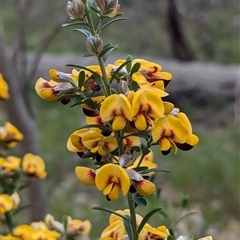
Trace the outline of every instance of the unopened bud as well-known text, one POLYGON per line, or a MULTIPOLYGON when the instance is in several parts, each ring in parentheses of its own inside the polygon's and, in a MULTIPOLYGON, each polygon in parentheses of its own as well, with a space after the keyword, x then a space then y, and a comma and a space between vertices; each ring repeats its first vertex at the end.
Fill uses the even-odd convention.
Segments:
POLYGON ((102 51, 103 47, 103 42, 101 38, 100 39, 99 35, 93 35, 95 36, 90 35, 92 36, 87 37, 86 47, 88 51, 91 55, 97 55, 102 51))
POLYGON ((117 14, 118 9, 119 11, 120 5, 118 4, 118 0, 95 0, 96 5, 102 15, 105 15, 109 17, 115 17, 117 14))
POLYGON ((131 157, 133 156, 129 154, 124 154, 122 155, 121 155, 118 161, 119 163, 122 167, 126 167, 130 166, 134 163, 135 159, 136 158, 131 157))
POLYGON ((172 115, 176 117, 177 117, 180 111, 180 109, 178 108, 173 108, 173 109, 170 113, 170 115, 172 115))
POLYGON ((130 90, 127 83, 125 82, 127 81, 120 81, 119 84, 119 88, 120 92, 124 94, 125 95, 129 95, 127 94, 131 91, 130 90))
POLYGON ((72 18, 82 20, 84 15, 85 15, 85 7, 84 3, 80 0, 72 0, 72 2, 70 1, 68 1, 66 8, 67 14, 72 18))

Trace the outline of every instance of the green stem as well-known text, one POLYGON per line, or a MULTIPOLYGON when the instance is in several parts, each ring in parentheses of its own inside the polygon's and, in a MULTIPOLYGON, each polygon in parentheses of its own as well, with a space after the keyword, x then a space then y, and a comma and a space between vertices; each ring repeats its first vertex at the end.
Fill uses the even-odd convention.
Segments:
POLYGON ((10 234, 13 234, 14 225, 11 213, 9 212, 7 212, 5 213, 6 221, 10 234))
POLYGON ((131 218, 132 234, 132 239, 134 240, 138 240, 137 222, 136 220, 135 205, 132 199, 132 193, 129 192, 127 198, 128 196, 128 202, 131 218))
POLYGON ((98 61, 102 74, 103 90, 105 94, 106 97, 111 95, 111 90, 110 85, 107 79, 107 76, 105 68, 103 59, 101 59, 103 58, 98 56, 98 61))

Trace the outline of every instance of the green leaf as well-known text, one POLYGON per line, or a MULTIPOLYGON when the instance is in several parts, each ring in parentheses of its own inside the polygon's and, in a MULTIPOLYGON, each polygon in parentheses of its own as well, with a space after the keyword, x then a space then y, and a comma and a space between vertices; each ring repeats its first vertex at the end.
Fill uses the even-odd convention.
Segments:
POLYGON ((138 62, 136 62, 133 66, 130 72, 130 76, 131 76, 136 72, 138 72, 139 68, 140 70, 141 64, 138 62))
POLYGON ((150 151, 149 149, 146 145, 142 143, 141 146, 142 153, 143 155, 147 155, 150 151))
POLYGON ((85 53, 81 56, 86 57, 91 57, 93 56, 89 53, 85 53))
POLYGON ((118 21, 127 20, 127 18, 125 17, 119 17, 121 18, 116 18, 110 21, 109 21, 101 27, 101 31, 102 30, 108 26, 109 25, 113 23, 118 21))
POLYGON ((102 57, 104 62, 106 62, 107 59, 113 50, 117 49, 117 47, 115 48, 113 48, 106 52, 102 57))
POLYGON ((136 196, 132 199, 133 201, 133 202, 140 206, 146 206, 147 204, 147 200, 142 196, 136 196))
POLYGON ((132 229, 130 222, 131 220, 130 216, 126 215, 125 218, 126 216, 127 220, 123 218, 124 225, 129 238, 129 240, 133 240, 133 236, 132 229))
POLYGON ((91 36, 91 34, 88 30, 80 28, 78 29, 73 29, 73 31, 79 31, 80 32, 87 37, 91 36))
POLYGON ((85 72, 84 71, 80 71, 79 73, 78 80, 78 86, 81 90, 81 88, 84 84, 85 80, 85 72))
POLYGON ((99 74, 88 68, 80 65, 70 64, 65 65, 68 66, 78 68, 83 69, 90 72, 96 76, 101 77, 99 74))
POLYGON ((136 171, 138 172, 141 172, 145 170, 148 170, 148 167, 146 166, 140 166, 132 169, 136 171))
POLYGON ((125 62, 120 65, 114 72, 110 80, 110 83, 114 80, 117 75, 121 70, 123 67, 129 63, 129 61, 132 61, 130 60, 129 60, 125 62))
POLYGON ((62 24, 62 27, 66 27, 78 25, 82 25, 86 26, 87 24, 85 22, 81 22, 77 21, 79 22, 73 22, 62 24))
POLYGON ((167 240, 175 240, 175 238, 171 235, 170 234, 167 238, 167 240))
POLYGON ((84 102, 86 105, 92 109, 97 109, 97 106, 91 98, 87 98, 89 99, 85 99, 84 102))
POLYGON ((16 215, 21 212, 21 211, 31 207, 33 204, 31 204, 33 203, 29 204, 16 208, 18 209, 13 210, 13 216, 16 215))
POLYGON ((181 207, 184 208, 188 205, 189 201, 189 195, 187 194, 182 194, 181 192, 180 196, 181 200, 181 207))
POLYGON ((155 209, 154 209, 147 214, 142 220, 138 228, 138 233, 140 233, 142 229, 147 222, 152 216, 154 214, 162 209, 163 208, 157 208, 155 209))
POLYGON ((80 95, 78 94, 65 94, 59 98, 58 101, 61 101, 62 99, 69 98, 73 98, 80 97, 80 95))
POLYGON ((167 169, 163 168, 150 168, 152 169, 145 170, 140 173, 143 174, 147 174, 153 172, 169 172, 167 173, 171 172, 167 169))
POLYGON ((138 88, 138 84, 134 81, 131 81, 130 88, 130 90, 132 90, 136 92, 138 88))
POLYGON ((98 206, 96 206, 91 209, 105 211, 116 215, 126 220, 126 221, 130 221, 128 217, 124 215, 122 215, 109 208, 98 206))
POLYGON ((99 54, 99 57, 103 57, 103 55, 104 55, 111 50, 112 51, 118 48, 118 47, 117 43, 116 45, 110 45, 104 48, 103 49, 99 54))
POLYGON ((98 14, 100 14, 100 13, 97 9, 92 6, 89 8, 98 14))
POLYGON ((128 55, 126 59, 126 60, 128 63, 126 66, 126 68, 128 72, 128 74, 131 70, 132 66, 132 56, 130 55, 128 55))

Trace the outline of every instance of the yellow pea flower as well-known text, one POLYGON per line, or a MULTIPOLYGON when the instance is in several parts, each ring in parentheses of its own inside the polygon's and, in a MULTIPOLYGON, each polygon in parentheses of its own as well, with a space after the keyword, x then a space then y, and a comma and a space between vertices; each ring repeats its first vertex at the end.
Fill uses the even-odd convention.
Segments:
POLYGON ((92 226, 89 220, 82 221, 78 219, 73 219, 70 217, 68 217, 67 222, 67 232, 68 234, 74 236, 72 235, 77 235, 88 236, 91 230, 92 226))
POLYGON ((79 166, 75 168, 75 173, 78 179, 84 184, 88 186, 92 186, 96 184, 95 183, 96 171, 90 168, 86 167, 79 166))
POLYGON ((113 164, 109 163, 111 164, 106 164, 101 167, 97 172, 95 180, 95 183, 98 190, 103 191, 103 194, 110 200, 115 200, 119 198, 120 191, 121 189, 124 196, 128 193, 130 186, 130 179, 128 175, 124 169, 119 165, 113 164))
POLYGON ((186 128, 188 132, 188 135, 185 143, 181 144, 180 143, 176 143, 177 147, 181 149, 182 150, 189 150, 193 148, 194 146, 198 144, 199 140, 198 136, 192 133, 192 127, 190 122, 186 114, 182 112, 180 112, 177 117, 186 128))
POLYGON ((45 178, 47 174, 45 170, 45 164, 43 160, 40 156, 36 155, 31 154, 33 153, 28 153, 23 156, 22 165, 22 169, 25 174, 31 177, 44 178, 45 178))
POLYGON ((0 194, 0 215, 2 215, 12 210, 14 206, 13 200, 12 200, 11 196, 10 196, 6 194, 0 194))
POLYGON ((5 158, 0 157, 0 166, 1 168, 7 170, 5 171, 10 172, 18 170, 20 167, 20 165, 21 159, 17 157, 13 156, 7 156, 9 157, 5 158))
POLYGON ((0 235, 0 239, 3 240, 22 240, 22 238, 20 237, 16 237, 9 234, 10 235, 4 236, 0 235))
POLYGON ((102 156, 106 156, 108 153, 109 152, 113 152, 117 147, 116 137, 105 137, 99 132, 89 132, 91 133, 86 133, 82 138, 82 142, 85 147, 91 151, 91 153, 98 153, 102 156))
POLYGON ((9 97, 8 89, 8 85, 6 81, 4 79, 1 73, 0 74, 0 98, 1 100, 5 100, 9 99, 10 95, 9 97))
POLYGON ((127 121, 132 121, 131 110, 131 105, 129 101, 125 95, 121 94, 113 94, 106 98, 101 105, 100 110, 100 115, 102 120, 106 122, 113 120, 112 125, 112 129, 115 131, 119 131, 123 129, 124 129, 127 124, 127 121))
POLYGON ((161 99, 155 91, 150 90, 140 89, 135 95, 132 102, 132 107, 131 112, 135 126, 139 131, 143 131, 147 130, 148 127, 151 126, 153 120, 156 119, 163 117, 164 113, 164 107, 163 103, 161 99))
POLYGON ((23 135, 14 125, 9 122, 5 122, 4 126, 1 126, 0 129, 0 140, 2 143, 4 148, 12 148, 16 146, 17 144, 17 142, 21 141, 23 139, 23 135))

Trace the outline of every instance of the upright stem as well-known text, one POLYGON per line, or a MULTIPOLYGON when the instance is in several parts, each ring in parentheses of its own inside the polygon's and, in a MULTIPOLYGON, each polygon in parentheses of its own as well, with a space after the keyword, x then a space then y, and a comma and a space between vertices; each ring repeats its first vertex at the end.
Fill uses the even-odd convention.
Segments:
POLYGON ((132 234, 132 239, 134 240, 138 240, 137 224, 136 217, 135 207, 134 203, 132 199, 132 193, 129 192, 127 198, 128 196, 128 202, 131 218, 132 234))

